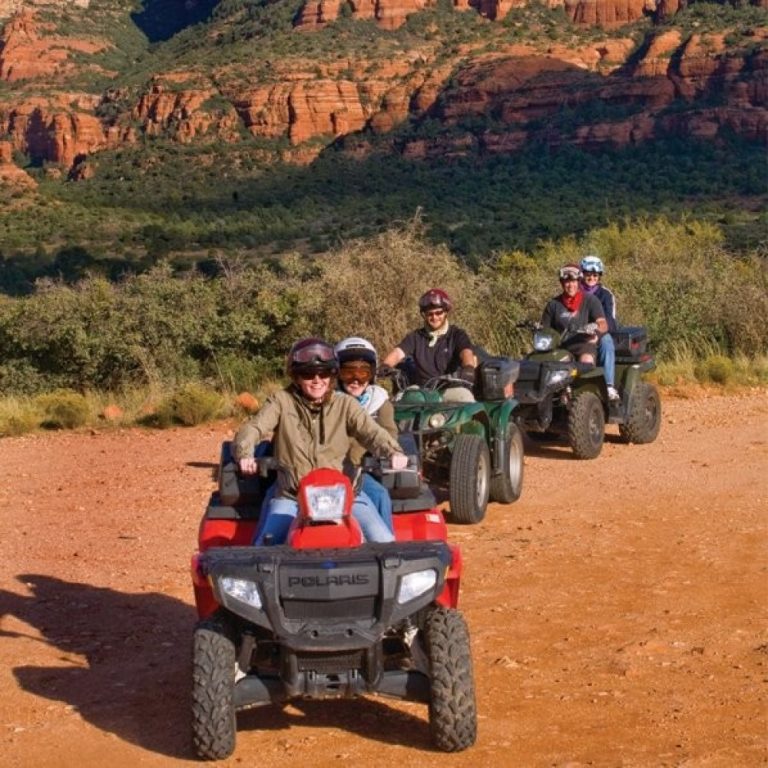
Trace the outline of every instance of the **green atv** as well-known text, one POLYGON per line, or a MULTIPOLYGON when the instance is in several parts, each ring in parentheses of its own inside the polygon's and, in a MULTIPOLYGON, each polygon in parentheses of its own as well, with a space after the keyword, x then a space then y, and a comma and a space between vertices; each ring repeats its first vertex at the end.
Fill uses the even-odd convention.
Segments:
MULTIPOLYGON (((657 388, 641 377, 655 368, 655 359, 648 350, 646 329, 638 326, 626 327, 612 333, 616 349, 615 378, 620 400, 609 400, 603 368, 576 362, 572 354, 560 346, 564 339, 557 331, 528 323, 521 326, 534 329, 533 350, 522 361, 514 392, 520 404, 515 413, 516 421, 533 441, 567 438, 576 459, 591 459, 597 457, 602 450, 606 422, 617 424, 623 442, 640 444, 653 442, 659 433, 661 422, 661 401, 657 388)), ((574 336, 584 332, 576 330, 574 336)))
POLYGON ((523 481, 523 436, 513 417, 518 402, 512 395, 519 368, 519 362, 506 358, 488 358, 478 366, 474 385, 454 376, 439 376, 420 386, 409 386, 402 369, 389 369, 383 373, 392 379, 395 416, 401 442, 413 444, 412 452, 420 454, 425 481, 443 498, 448 497, 452 521, 459 523, 478 523, 484 518, 488 502, 512 503, 521 496, 523 481), (476 399, 470 402, 458 402, 444 396, 447 390, 456 387, 470 388, 476 399))

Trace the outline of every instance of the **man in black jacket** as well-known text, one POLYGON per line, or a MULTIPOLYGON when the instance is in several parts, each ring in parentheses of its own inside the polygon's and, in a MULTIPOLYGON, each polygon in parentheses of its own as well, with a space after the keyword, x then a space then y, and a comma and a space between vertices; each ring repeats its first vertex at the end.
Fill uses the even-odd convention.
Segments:
MULTIPOLYGON (((474 382, 475 368, 477 363, 470 339, 466 331, 449 323, 448 316, 453 306, 450 298, 444 290, 434 287, 419 298, 419 309, 424 322, 423 326, 407 334, 400 343, 385 356, 382 362, 384 366, 395 366, 408 357, 413 361, 413 383, 420 386, 430 379, 440 376, 452 374, 462 378, 470 384, 474 382)), ((459 386, 446 389, 442 395, 448 400, 473 400, 471 393, 466 387, 459 386)))

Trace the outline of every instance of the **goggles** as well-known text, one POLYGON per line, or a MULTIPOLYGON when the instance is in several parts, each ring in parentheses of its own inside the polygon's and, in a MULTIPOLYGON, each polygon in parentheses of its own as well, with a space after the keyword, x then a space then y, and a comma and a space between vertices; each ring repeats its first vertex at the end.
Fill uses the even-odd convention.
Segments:
POLYGON ((332 373, 329 369, 311 369, 307 370, 302 370, 297 372, 296 375, 301 379, 307 381, 313 380, 317 377, 323 380, 331 379, 332 373))
POLYGON ((299 348, 294 350, 291 355, 291 359, 293 363, 301 364, 322 363, 332 363, 336 360, 333 348, 328 344, 317 342, 299 348))
POLYGON ((352 365, 344 365, 339 369, 338 378, 345 383, 349 383, 356 381, 363 383, 367 383, 372 380, 373 376, 372 368, 367 364, 354 364, 352 365))

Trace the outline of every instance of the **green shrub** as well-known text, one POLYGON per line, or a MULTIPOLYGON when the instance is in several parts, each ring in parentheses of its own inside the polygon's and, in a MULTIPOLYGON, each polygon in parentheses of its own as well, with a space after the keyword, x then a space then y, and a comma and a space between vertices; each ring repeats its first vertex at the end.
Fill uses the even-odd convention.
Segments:
POLYGON ((16 398, 7 398, 0 401, 0 437, 15 436, 28 433, 38 428, 41 423, 41 412, 29 401, 16 398))
POLYGON ((87 400, 82 394, 66 389, 58 389, 50 393, 39 395, 34 399, 34 404, 42 413, 41 425, 47 428, 58 429, 70 429, 83 426, 89 421, 90 410, 87 400))
POLYGON ((151 420, 158 426, 167 427, 173 424, 180 424, 186 426, 192 426, 212 420, 224 414, 224 400, 220 394, 198 383, 189 383, 162 400, 151 420))
POLYGON ((721 355, 713 355, 708 357, 695 366, 695 374, 697 379, 703 383, 711 382, 717 384, 724 385, 728 383, 733 379, 735 371, 734 363, 731 359, 721 355))

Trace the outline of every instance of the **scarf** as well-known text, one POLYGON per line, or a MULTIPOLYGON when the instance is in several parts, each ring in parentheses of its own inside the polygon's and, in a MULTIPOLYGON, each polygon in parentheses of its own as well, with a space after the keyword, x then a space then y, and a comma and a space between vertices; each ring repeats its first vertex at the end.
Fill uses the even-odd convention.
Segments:
POLYGON ((449 329, 449 324, 447 320, 442 327, 434 331, 427 327, 425 329, 428 336, 429 340, 428 346, 431 348, 435 346, 439 338, 447 334, 449 329))
POLYGON ((585 294, 580 289, 574 296, 570 296, 563 292, 559 298, 559 299, 569 312, 576 313, 579 309, 585 294))
POLYGON ((371 400, 371 390, 369 386, 357 399, 363 409, 367 411, 368 409, 367 407, 371 400))
POLYGON ((599 282, 593 285, 581 284, 581 290, 586 293, 594 295, 596 294, 600 286, 599 282))

